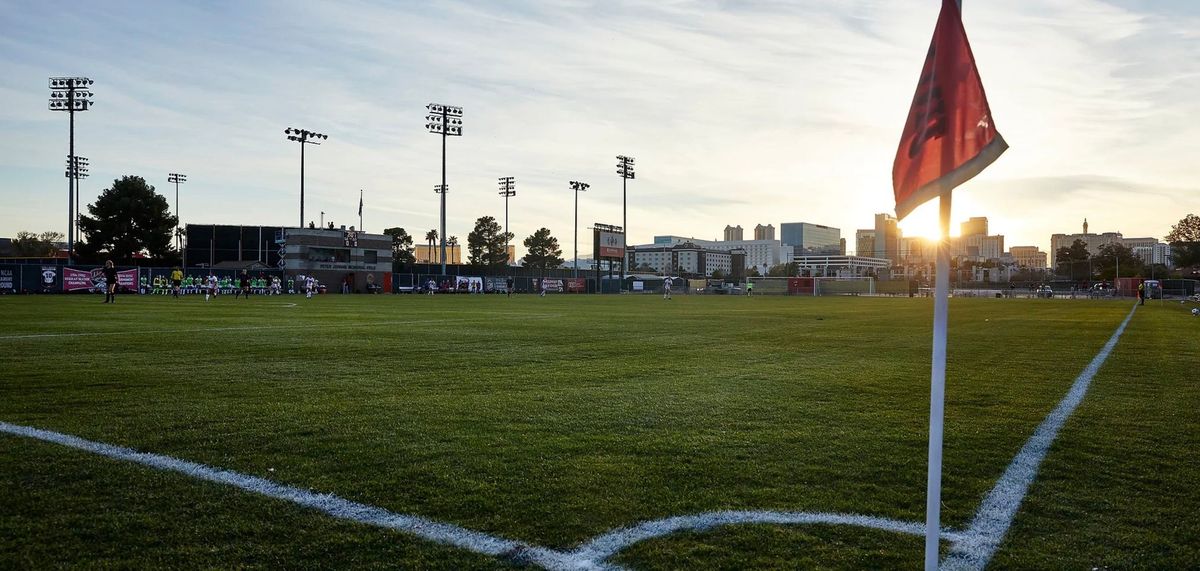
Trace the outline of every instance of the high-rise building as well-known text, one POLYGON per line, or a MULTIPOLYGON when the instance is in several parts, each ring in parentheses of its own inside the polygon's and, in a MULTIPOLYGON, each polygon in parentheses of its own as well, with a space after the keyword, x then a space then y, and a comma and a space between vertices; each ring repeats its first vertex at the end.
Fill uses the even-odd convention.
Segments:
POLYGON ((743 240, 743 229, 740 225, 734 226, 727 225, 724 230, 723 239, 725 241, 736 241, 743 240))
POLYGON ((1018 267, 1034 269, 1047 269, 1047 252, 1041 252, 1037 246, 1012 246, 1009 253, 1012 257, 1014 262, 1018 267))
POLYGON ((828 255, 837 254, 842 254, 840 229, 806 222, 798 222, 796 223, 782 223, 780 227, 781 240, 782 244, 792 246, 796 255, 824 254, 828 255))
POLYGON ((872 229, 860 229, 856 231, 856 255, 863 257, 875 257, 875 231, 872 229))
POLYGON ((961 223, 960 228, 960 232, 961 236, 988 235, 988 221, 987 217, 971 217, 965 222, 961 223))
POLYGON ((754 240, 775 240, 775 229, 773 225, 769 224, 765 226, 758 224, 754 230, 754 240))
POLYGON ((890 259, 895 264, 900 264, 900 243, 901 233, 899 229, 897 219, 892 215, 885 213, 875 214, 875 224, 874 257, 890 259))
POLYGON ((1084 218, 1083 227, 1083 233, 1077 234, 1051 234, 1050 267, 1054 268, 1057 264, 1057 254, 1059 249, 1071 247, 1075 240, 1079 240, 1085 243, 1089 254, 1094 256, 1099 252, 1099 248, 1107 244, 1123 242, 1123 235, 1118 232, 1107 232, 1099 234, 1088 233, 1088 221, 1084 218))

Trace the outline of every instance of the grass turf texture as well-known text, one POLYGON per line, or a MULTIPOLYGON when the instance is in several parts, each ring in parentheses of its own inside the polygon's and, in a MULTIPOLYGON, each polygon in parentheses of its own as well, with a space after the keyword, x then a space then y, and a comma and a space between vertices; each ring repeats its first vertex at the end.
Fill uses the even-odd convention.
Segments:
MULTIPOLYGON (((203 463, 552 548, 569 548, 612 528, 651 519, 726 508, 850 512, 923 522, 931 310, 929 299, 733 297, 581 296, 333 296, 203 300, 123 296, 116 305, 74 297, 0 297, 0 419, 203 463), (66 333, 86 336, 12 337, 66 333)), ((456 569, 510 567, 509 563, 383 530, 349 523, 285 503, 28 439, 0 436, 0 566, 277 567, 385 566, 456 569)), ((1196 463, 1200 323, 1179 306, 1152 304, 1142 308, 1057 441, 993 564, 1004 568, 1185 567, 1198 560, 1200 477, 1196 463)), ((1119 324, 1130 304, 1095 301, 955 299, 951 305, 942 523, 961 529, 1021 446, 1119 324)), ((626 549, 613 562, 636 568, 918 567, 922 538, 855 527, 753 525, 657 538, 626 549)))

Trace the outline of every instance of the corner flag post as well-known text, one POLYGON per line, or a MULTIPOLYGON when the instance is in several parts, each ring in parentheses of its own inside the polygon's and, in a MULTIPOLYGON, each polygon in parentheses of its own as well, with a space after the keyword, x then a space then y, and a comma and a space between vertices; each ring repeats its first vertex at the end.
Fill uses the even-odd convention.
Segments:
POLYGON ((937 251, 930 394, 925 565, 927 571, 937 570, 939 561, 940 511, 949 283, 949 234, 952 190, 975 176, 999 157, 1007 148, 1004 138, 997 132, 961 19, 960 0, 942 0, 942 6, 893 165, 893 179, 897 217, 902 219, 920 205, 936 197, 940 200, 939 239, 937 251))

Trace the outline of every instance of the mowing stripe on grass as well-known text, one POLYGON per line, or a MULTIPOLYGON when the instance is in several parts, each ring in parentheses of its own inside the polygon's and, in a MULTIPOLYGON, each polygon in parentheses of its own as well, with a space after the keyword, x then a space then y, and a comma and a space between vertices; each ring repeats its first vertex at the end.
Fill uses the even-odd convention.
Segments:
MULTIPOLYGON (((80 332, 6 335, 0 336, 0 340, 46 338, 160 334, 196 333, 238 331, 300 329, 354 328, 426 324, 454 323, 481 321, 489 321, 487 317, 472 318, 433 319, 421 320, 392 321, 372 323, 306 324, 199 328, 185 329, 126 330, 103 332, 80 332)), ((552 314, 536 315, 520 314, 523 319, 547 319, 559 317, 562 314, 552 314)))
POLYGON ((1038 471, 1040 465, 1061 428, 1083 399, 1093 378, 1109 356, 1137 309, 1136 303, 1101 350, 1075 380, 1068 393, 1038 427, 1010 464, 995 486, 982 502, 973 520, 960 541, 955 542, 950 553, 941 566, 945 569, 983 569, 994 555, 1011 524, 1038 471))
POLYGON ((273 482, 262 478, 157 454, 141 452, 131 449, 93 441, 70 435, 0 421, 0 432, 41 440, 89 452, 117 460, 132 462, 161 470, 175 472, 194 478, 225 485, 321 511, 334 517, 404 532, 435 542, 454 546, 478 553, 536 564, 551 569, 596 569, 613 568, 589 563, 567 554, 412 515, 397 514, 384 509, 347 500, 332 494, 322 494, 273 482))

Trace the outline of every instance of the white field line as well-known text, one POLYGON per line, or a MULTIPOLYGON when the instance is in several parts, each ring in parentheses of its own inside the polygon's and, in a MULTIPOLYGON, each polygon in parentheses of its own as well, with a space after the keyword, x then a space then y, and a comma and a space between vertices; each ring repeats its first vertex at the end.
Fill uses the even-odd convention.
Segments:
MULTIPOLYGON (((847 525, 924 536, 924 524, 863 515, 819 512, 723 511, 664 518, 610 531, 591 539, 569 553, 505 539, 416 516, 395 513, 328 494, 321 494, 279 484, 264 479, 161 455, 140 452, 64 434, 0 421, 0 432, 52 442, 109 457, 174 472, 314 508, 335 517, 408 533, 428 540, 523 563, 534 564, 550 570, 620 569, 604 560, 639 542, 688 530, 701 531, 728 525, 759 524, 793 525, 808 524, 847 525)), ((1081 402, 1093 378, 1108 357, 1136 311, 1136 304, 1102 349, 1076 379, 1068 393, 1035 431, 982 503, 967 531, 944 530, 942 534, 951 544, 951 552, 941 566, 946 569, 982 569, 990 561, 1013 520, 1049 448, 1067 418, 1081 402)))
MULTIPOLYGON (((310 324, 247 326, 196 328, 125 330, 102 332, 82 332, 6 335, 0 336, 0 341, 5 340, 47 338, 134 335, 167 334, 267 330, 347 328, 372 327, 385 327, 409 325, 490 321, 489 317, 499 314, 490 314, 474 318, 463 318, 391 321, 362 323, 310 324)), ((518 314, 524 319, 548 319, 561 316, 561 314, 548 314, 540 315, 518 314)))
POLYGON ((175 472, 198 479, 225 485, 321 511, 333 517, 400 531, 435 542, 455 546, 477 553, 537 564, 550 569, 589 569, 604 568, 596 565, 580 565, 583 561, 564 553, 519 542, 412 515, 397 514, 384 509, 347 500, 332 494, 323 494, 280 484, 261 478, 162 455, 135 451, 131 449, 88 440, 74 436, 0 421, 0 432, 46 441, 111 458, 131 462, 166 471, 175 472))
POLYGON ((1007 468, 994 487, 981 503, 969 527, 963 534, 963 538, 952 546, 950 553, 940 566, 944 569, 983 569, 994 555, 1011 524, 1058 432, 1083 399, 1093 378, 1109 356, 1137 309, 1136 304, 1100 351, 1076 379, 1067 394, 1038 427, 1007 468))

